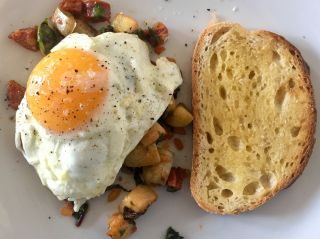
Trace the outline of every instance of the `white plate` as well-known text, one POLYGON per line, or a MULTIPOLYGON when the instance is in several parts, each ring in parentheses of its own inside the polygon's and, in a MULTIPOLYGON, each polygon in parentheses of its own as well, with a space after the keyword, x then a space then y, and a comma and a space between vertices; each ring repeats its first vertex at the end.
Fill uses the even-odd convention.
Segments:
MULTIPOLYGON (((105 221, 116 209, 118 202, 106 203, 106 195, 90 201, 90 210, 81 227, 76 229, 73 219, 59 216, 59 209, 62 204, 40 182, 35 172, 17 151, 14 145, 14 123, 10 118, 15 113, 6 107, 5 96, 6 81, 12 78, 24 84, 31 69, 40 58, 40 54, 25 50, 8 39, 7 35, 15 29, 38 24, 53 11, 58 1, 29 0, 25 1, 0 0, 0 122, 0 239, 69 238, 104 238, 106 229, 105 221)), ((192 51, 199 32, 206 25, 214 8, 224 20, 237 21, 249 28, 261 28, 271 30, 284 36, 300 49, 310 68, 317 103, 319 103, 320 75, 320 32, 319 28, 320 16, 320 4, 318 0, 301 1, 295 0, 270 1, 242 0, 211 0, 203 1, 167 0, 145 0, 137 1, 111 0, 113 14, 122 11, 142 21, 147 19, 150 23, 159 20, 165 22, 170 31, 170 37, 165 54, 176 58, 182 70, 185 81, 179 99, 190 105, 191 84, 190 73, 192 51)), ((150 208, 146 214, 137 220, 138 231, 130 238, 163 238, 167 227, 172 226, 187 238, 251 238, 256 239, 285 238, 320 238, 320 177, 319 144, 317 141, 311 159, 304 173, 293 186, 282 192, 274 199, 255 211, 238 216, 217 216, 206 213, 197 206, 192 198, 186 181, 182 191, 175 193, 168 193, 163 189, 159 189, 160 196, 157 202, 150 208)), ((190 134, 184 141, 186 146, 185 150, 177 155, 178 164, 187 166, 191 165, 191 139, 190 134)), ((319 139, 319 129, 316 137, 319 139)))

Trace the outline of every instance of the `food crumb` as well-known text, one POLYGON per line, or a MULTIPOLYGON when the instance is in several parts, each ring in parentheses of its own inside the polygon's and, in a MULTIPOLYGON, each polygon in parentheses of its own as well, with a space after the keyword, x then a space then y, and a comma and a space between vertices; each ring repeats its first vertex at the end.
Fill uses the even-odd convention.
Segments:
POLYGON ((181 150, 185 147, 184 146, 182 142, 179 138, 174 138, 173 140, 174 146, 175 144, 176 149, 180 151, 181 150))
POLYGON ((187 43, 183 44, 186 46, 184 47, 188 47, 188 44, 187 43))
POLYGON ((209 8, 205 9, 209 12, 212 10, 209 8))
POLYGON ((48 216, 48 219, 51 220, 51 216, 48 216))
POLYGON ((233 12, 235 12, 239 11, 239 8, 236 6, 235 5, 232 9, 233 12))

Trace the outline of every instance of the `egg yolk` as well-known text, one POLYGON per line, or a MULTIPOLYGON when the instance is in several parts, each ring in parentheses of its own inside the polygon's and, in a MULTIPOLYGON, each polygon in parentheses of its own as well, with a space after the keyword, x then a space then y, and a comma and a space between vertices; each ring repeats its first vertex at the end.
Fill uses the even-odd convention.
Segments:
POLYGON ((62 133, 74 130, 82 126, 91 121, 94 114, 106 101, 108 86, 108 72, 105 66, 91 53, 75 48, 71 48, 53 52, 43 58, 33 70, 28 80, 26 94, 27 104, 34 117, 41 125, 50 130, 57 133, 62 133))

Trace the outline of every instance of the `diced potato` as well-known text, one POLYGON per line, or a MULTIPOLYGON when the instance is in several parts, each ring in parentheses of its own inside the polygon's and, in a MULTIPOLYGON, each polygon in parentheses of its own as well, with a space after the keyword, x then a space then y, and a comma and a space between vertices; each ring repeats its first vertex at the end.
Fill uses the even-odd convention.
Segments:
POLYGON ((156 201, 158 196, 157 195, 155 191, 150 187, 145 185, 139 185, 131 191, 123 200, 120 205, 120 210, 123 214, 124 218, 129 219, 135 219, 146 212, 146 211, 151 204, 156 201))
POLYGON ((77 24, 75 19, 73 15, 71 13, 62 11, 60 8, 56 8, 56 9, 52 17, 51 16, 51 21, 54 25, 57 30, 64 36, 66 36, 72 33, 76 27, 77 24))
POLYGON ((173 157, 171 152, 167 150, 162 149, 158 149, 159 151, 161 162, 158 164, 150 166, 144 167, 143 168, 143 174, 142 174, 144 181, 146 184, 150 184, 165 185, 169 176, 173 161, 173 157))
POLYGON ((193 119, 193 118, 192 114, 181 104, 179 104, 174 110, 171 114, 170 113, 166 119, 166 123, 171 126, 174 127, 185 127, 191 123, 193 119))
POLYGON ((135 222, 131 220, 126 220, 120 212, 113 214, 108 223, 108 230, 107 235, 111 237, 113 239, 125 239, 127 238, 137 230, 135 222))
POLYGON ((141 142, 142 145, 145 146, 145 147, 154 143, 158 140, 160 136, 162 136, 166 134, 166 130, 158 123, 156 122, 149 130, 142 139, 141 142))
POLYGON ((137 145, 137 146, 127 157, 124 162, 125 166, 130 167, 141 167, 148 166, 156 164, 160 162, 160 158, 156 144, 152 143, 154 144, 148 145, 150 146, 145 147, 141 144, 137 145))
POLYGON ((124 13, 120 13, 118 14, 117 14, 112 22, 112 26, 113 26, 115 32, 122 32, 131 33, 135 31, 139 28, 139 26, 136 20, 128 16, 123 14, 124 13))
POLYGON ((96 29, 95 29, 90 25, 84 21, 80 19, 76 19, 76 28, 74 30, 75 33, 82 33, 87 35, 91 37, 93 37, 97 35, 97 33, 96 29))

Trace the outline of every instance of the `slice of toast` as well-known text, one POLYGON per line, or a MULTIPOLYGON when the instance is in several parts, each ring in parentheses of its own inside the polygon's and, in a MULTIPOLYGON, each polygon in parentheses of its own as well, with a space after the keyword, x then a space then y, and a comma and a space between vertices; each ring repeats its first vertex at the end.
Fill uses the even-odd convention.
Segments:
POLYGON ((298 50, 284 38, 274 33, 266 31, 250 31, 245 29, 238 24, 230 23, 217 23, 204 30, 198 40, 194 53, 192 65, 193 103, 194 122, 193 127, 193 160, 191 180, 191 190, 194 198, 201 208, 209 212, 221 214, 236 214, 249 210, 253 210, 275 196, 279 191, 288 187, 301 174, 307 163, 313 148, 316 119, 316 109, 310 77, 309 69, 298 50))

